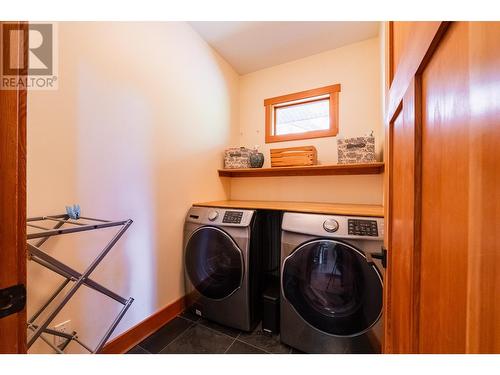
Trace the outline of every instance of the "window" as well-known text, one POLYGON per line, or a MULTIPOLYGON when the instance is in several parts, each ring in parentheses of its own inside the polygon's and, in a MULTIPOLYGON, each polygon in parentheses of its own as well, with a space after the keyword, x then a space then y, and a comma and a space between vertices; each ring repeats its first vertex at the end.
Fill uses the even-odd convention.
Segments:
POLYGON ((264 105, 266 109, 266 143, 334 136, 338 134, 338 94, 340 91, 340 84, 295 93, 264 100, 264 105))

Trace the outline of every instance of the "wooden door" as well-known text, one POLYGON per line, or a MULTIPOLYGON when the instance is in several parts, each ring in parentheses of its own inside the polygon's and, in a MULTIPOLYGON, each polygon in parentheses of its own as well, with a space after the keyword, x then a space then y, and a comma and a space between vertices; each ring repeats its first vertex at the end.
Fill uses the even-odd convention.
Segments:
POLYGON ((500 260, 499 236, 500 230, 500 163, 497 156, 500 143, 500 50, 494 46, 500 35, 500 23, 438 22, 396 23, 389 25, 389 40, 392 71, 391 84, 388 97, 386 162, 389 168, 387 183, 387 228, 388 266, 385 299, 385 353, 441 353, 500 352, 500 273, 494 271, 500 260))
POLYGON ((500 22, 472 22, 468 24, 469 44, 469 79, 470 121, 468 125, 469 138, 468 149, 469 160, 468 201, 468 236, 467 241, 469 250, 467 254, 467 292, 466 351, 472 353, 500 353, 500 187, 500 163, 499 159, 500 139, 500 50, 498 46, 500 35, 500 22))
MULTIPOLYGON (((26 123, 26 90, 8 90, 0 89, 0 289, 21 284, 26 285, 26 123)), ((26 353, 26 309, 19 312, 0 319, 0 353, 26 353)), ((18 24, 23 31, 23 38, 17 41, 19 48, 11 48, 10 52, 17 55, 12 57, 27 62, 28 39, 27 24, 18 24)), ((27 67, 20 72, 20 76, 26 76, 27 67)), ((4 41, 0 39, 0 48, 4 46, 4 41)))

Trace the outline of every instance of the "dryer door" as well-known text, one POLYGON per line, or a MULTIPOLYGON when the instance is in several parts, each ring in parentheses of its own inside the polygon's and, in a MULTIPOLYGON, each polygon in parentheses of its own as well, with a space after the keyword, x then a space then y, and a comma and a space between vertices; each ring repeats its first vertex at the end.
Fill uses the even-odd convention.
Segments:
POLYGON ((352 246, 335 240, 324 239, 308 242, 300 246, 285 259, 282 271, 282 290, 285 298, 303 319, 312 326, 323 332, 337 336, 355 336, 363 333, 375 324, 381 316, 383 287, 380 273, 374 265, 368 263, 363 253, 352 246))
POLYGON ((222 299, 228 297, 241 286, 243 276, 244 268, 242 252, 228 234, 222 230, 214 227, 202 227, 193 233, 186 246, 185 257, 185 264, 187 273, 194 287, 204 296, 213 299, 222 299))

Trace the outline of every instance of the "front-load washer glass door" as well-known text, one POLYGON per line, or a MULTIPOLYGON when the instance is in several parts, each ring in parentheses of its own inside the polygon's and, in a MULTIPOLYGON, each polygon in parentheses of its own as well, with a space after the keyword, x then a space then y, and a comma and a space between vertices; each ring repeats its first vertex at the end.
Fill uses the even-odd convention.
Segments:
POLYGON ((226 232, 214 227, 202 227, 193 233, 186 246, 185 257, 185 265, 187 273, 194 287, 204 296, 213 299, 222 299, 227 297, 240 287, 244 270, 243 259, 241 251, 233 240, 226 232))
POLYGON ((282 272, 282 286, 284 296, 302 318, 312 326, 323 332, 338 336, 355 336, 363 333, 377 322, 381 315, 383 287, 380 273, 374 265, 368 263, 363 253, 350 245, 332 240, 314 240, 299 246, 284 262, 282 272))

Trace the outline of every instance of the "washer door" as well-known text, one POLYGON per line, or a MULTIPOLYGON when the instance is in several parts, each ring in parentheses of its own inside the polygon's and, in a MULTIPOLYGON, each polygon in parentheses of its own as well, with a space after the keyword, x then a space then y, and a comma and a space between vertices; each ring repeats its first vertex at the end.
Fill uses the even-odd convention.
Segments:
POLYGON ((230 295, 241 286, 244 267, 242 253, 230 236, 220 229, 213 227, 202 227, 193 233, 186 246, 185 257, 185 265, 187 273, 194 287, 204 296, 213 299, 223 299, 230 295))
POLYGON ((332 240, 314 240, 298 247, 284 262, 282 273, 282 286, 284 296, 302 318, 312 326, 323 332, 338 336, 354 336, 362 334, 377 322, 381 315, 383 286, 379 270, 373 265, 368 263, 363 253, 350 245, 332 240))

